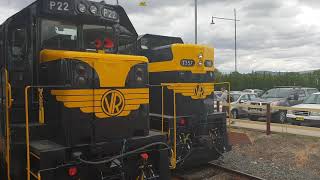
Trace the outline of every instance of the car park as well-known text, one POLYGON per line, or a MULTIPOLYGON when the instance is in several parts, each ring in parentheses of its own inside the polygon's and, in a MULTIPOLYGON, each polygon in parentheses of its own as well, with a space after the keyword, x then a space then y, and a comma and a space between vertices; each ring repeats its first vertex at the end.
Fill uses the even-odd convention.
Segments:
POLYGON ((294 110, 289 110, 287 113, 287 118, 289 123, 296 125, 316 126, 320 127, 320 97, 320 93, 315 93, 310 96, 301 104, 293 106, 292 108, 298 108, 294 110), (310 110, 306 110, 308 109, 312 109, 319 110, 318 112, 317 112, 310 110), (304 108, 301 110, 299 110, 299 108, 304 108))
MULTIPOLYGON (((315 88, 311 88, 292 86, 279 86, 281 87, 276 87, 271 89, 267 91, 259 98, 255 100, 250 103, 252 105, 261 106, 261 108, 248 108, 249 119, 252 120, 257 120, 261 117, 266 117, 267 112, 266 111, 266 105, 269 104, 272 106, 285 106, 287 107, 296 105, 301 103, 309 96, 314 93, 319 91, 315 88)), ((284 123, 286 120, 286 113, 288 113, 284 110, 274 110, 271 109, 272 120, 276 122, 280 122, 284 123)))

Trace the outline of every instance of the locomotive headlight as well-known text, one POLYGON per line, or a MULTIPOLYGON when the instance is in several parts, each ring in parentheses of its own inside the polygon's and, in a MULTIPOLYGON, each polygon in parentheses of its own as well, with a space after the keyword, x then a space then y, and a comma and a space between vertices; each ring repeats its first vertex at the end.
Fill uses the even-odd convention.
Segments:
POLYGON ((137 82, 140 82, 144 80, 143 75, 144 77, 144 70, 141 68, 137 68, 135 74, 135 78, 137 82))
POLYGON ((75 80, 76 84, 80 86, 83 86, 87 84, 88 76, 87 69, 83 64, 79 63, 80 64, 77 64, 75 69, 76 73, 75 80))
POLYGON ((203 54, 201 52, 198 56, 198 57, 201 61, 203 58, 203 54))
POLYGON ((96 6, 92 5, 90 7, 90 12, 95 15, 97 14, 98 10, 98 8, 96 6))
POLYGON ((81 13, 85 13, 87 8, 85 4, 81 3, 78 4, 78 9, 81 13))
POLYGON ((213 65, 213 61, 209 60, 206 60, 204 64, 205 64, 206 67, 212 67, 213 65))
POLYGON ((209 72, 210 79, 211 78, 215 77, 214 76, 214 73, 213 72, 209 72))

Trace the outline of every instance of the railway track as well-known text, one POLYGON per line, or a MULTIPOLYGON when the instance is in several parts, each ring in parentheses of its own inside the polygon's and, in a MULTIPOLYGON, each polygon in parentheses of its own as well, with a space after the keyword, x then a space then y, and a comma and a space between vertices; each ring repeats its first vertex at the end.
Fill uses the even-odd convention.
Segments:
POLYGON ((175 180, 198 180, 202 179, 213 180, 264 180, 263 178, 255 176, 236 170, 232 169, 213 163, 209 163, 205 165, 195 169, 180 171, 174 174, 172 179, 175 180))

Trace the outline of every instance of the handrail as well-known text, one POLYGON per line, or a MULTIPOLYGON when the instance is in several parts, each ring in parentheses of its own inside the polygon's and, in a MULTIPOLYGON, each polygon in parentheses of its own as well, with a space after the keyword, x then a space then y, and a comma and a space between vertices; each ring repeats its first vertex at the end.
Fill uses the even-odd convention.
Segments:
MULTIPOLYGON (((29 89, 34 88, 63 88, 66 86, 26 86, 25 89, 25 108, 26 128, 26 141, 27 159, 27 180, 30 180, 30 175, 33 173, 30 168, 30 147, 29 124, 29 106, 28 101, 29 103, 28 97, 28 93, 29 89)), ((36 176, 39 177, 36 179, 40 180, 41 178, 40 172, 39 174, 38 172, 36 176)), ((41 125, 41 122, 40 123, 41 125)))
POLYGON ((26 146, 27 154, 27 180, 30 180, 30 171, 31 173, 30 166, 30 144, 29 139, 30 141, 29 136, 29 114, 28 97, 28 90, 32 87, 30 86, 26 86, 25 91, 25 112, 26 118, 25 116, 26 120, 26 144, 27 148, 26 146))
MULTIPOLYGON (((174 94, 173 98, 174 104, 174 120, 173 124, 174 124, 173 132, 174 136, 173 143, 173 153, 171 159, 171 168, 174 169, 176 168, 176 159, 177 155, 176 148, 176 94, 174 90, 173 89, 173 94, 174 94)), ((162 92, 162 133, 164 133, 164 87, 170 86, 170 84, 161 84, 162 92)), ((171 142, 171 133, 170 122, 168 122, 168 128, 169 128, 168 132, 168 136, 171 142)))
POLYGON ((7 85, 8 83, 8 95, 9 103, 8 101, 9 105, 9 108, 13 107, 12 106, 13 99, 12 98, 12 89, 10 84, 8 81, 7 85))
MULTIPOLYGON (((7 171, 7 176, 8 180, 11 180, 10 173, 10 133, 11 135, 10 130, 9 111, 10 106, 11 107, 10 103, 11 99, 12 98, 7 96, 9 96, 9 88, 8 76, 8 72, 5 68, 4 70, 5 74, 5 80, 6 86, 5 84, 6 101, 5 107, 6 109, 6 153, 7 171)), ((11 88, 11 86, 9 87, 11 88)), ((10 94, 11 97, 11 93, 10 94)), ((10 91, 11 92, 11 90, 10 91)))

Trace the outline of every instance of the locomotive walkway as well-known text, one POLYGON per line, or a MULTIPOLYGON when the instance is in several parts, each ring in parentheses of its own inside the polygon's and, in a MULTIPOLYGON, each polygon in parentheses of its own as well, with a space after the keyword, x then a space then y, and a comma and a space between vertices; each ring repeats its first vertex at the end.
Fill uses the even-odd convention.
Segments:
MULTIPOLYGON (((271 132, 285 133, 292 134, 307 136, 316 137, 320 137, 320 128, 308 127, 302 126, 298 126, 285 124, 271 123, 271 132)), ((266 122, 262 122, 238 119, 232 119, 233 123, 232 122, 231 127, 235 127, 242 128, 252 129, 264 131, 266 130, 266 122)))

